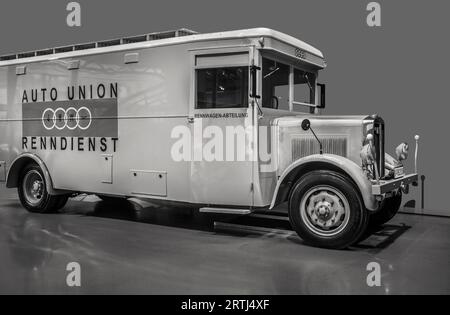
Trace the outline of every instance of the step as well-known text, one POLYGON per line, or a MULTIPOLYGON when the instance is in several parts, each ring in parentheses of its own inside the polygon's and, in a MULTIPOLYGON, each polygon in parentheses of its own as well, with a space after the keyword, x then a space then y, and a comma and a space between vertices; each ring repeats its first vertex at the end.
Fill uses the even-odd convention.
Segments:
POLYGON ((247 209, 228 208, 212 207, 204 207, 199 209, 199 211, 203 213, 212 213, 229 214, 246 215, 251 213, 251 210, 247 209))

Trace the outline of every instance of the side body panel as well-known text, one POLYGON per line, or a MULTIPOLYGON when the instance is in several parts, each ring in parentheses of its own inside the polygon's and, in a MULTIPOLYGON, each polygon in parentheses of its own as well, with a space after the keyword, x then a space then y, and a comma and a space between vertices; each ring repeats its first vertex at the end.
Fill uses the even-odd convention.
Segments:
MULTIPOLYGON (((191 127, 188 121, 192 80, 191 50, 221 46, 226 47, 247 46, 252 43, 252 39, 242 39, 198 42, 141 49, 134 51, 117 52, 38 62, 26 64, 26 75, 16 75, 16 66, 0 67, 0 161, 5 161, 6 171, 19 153, 30 152, 39 157, 48 168, 55 189, 178 201, 190 203, 220 203, 224 200, 230 200, 233 205, 233 193, 236 197, 236 204, 242 205, 242 200, 246 200, 246 205, 251 206, 251 195, 248 190, 244 199, 231 190, 234 181, 240 180, 216 168, 210 168, 211 185, 223 185, 223 194, 214 200, 207 199, 204 195, 193 194, 192 185, 201 185, 196 175, 200 168, 189 161, 174 161, 171 150, 175 140, 171 132, 178 126, 191 127), (61 127, 70 119, 64 116, 69 113, 69 106, 91 108, 88 102, 100 100, 98 89, 101 84, 106 88, 102 99, 117 103, 117 117, 111 117, 105 112, 92 112, 92 122, 97 120, 117 125, 117 135, 108 134, 97 137, 93 134, 86 134, 56 129, 48 130, 32 127, 41 124, 44 116, 37 114, 24 120, 22 108, 26 105, 34 105, 42 109, 49 107, 56 111, 60 105, 51 106, 50 91, 57 90, 57 96, 53 102, 62 102, 62 108, 59 112, 61 127), (125 54, 138 53, 138 62, 125 64, 125 54), (75 60, 79 60, 79 69, 68 70, 68 66, 75 60), (111 85, 117 88, 117 95, 109 90, 111 85), (67 102, 70 94, 74 94, 73 103, 67 102), (84 91, 79 103, 79 87, 84 91), (23 135, 24 130, 32 130, 31 134, 23 135), (55 147, 50 146, 55 137, 55 147), (46 147, 42 147, 42 141, 46 141, 46 147), (63 144, 61 138, 66 138, 63 144)), ((54 112, 50 111, 50 120, 54 112)))

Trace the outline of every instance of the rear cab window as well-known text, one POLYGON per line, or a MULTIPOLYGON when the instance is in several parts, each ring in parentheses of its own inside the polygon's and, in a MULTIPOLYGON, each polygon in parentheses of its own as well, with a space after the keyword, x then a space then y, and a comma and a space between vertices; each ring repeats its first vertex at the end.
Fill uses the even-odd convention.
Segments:
POLYGON ((249 96, 249 57, 248 52, 240 52, 238 53, 231 53, 208 55, 201 55, 196 57, 195 82, 196 95, 195 104, 195 109, 214 109, 237 108, 247 108, 249 104, 248 98, 249 96))

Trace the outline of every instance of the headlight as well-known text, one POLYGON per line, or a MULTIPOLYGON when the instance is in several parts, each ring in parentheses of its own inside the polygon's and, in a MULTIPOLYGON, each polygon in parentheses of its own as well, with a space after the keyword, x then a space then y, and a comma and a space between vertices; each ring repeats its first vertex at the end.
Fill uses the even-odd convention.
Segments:
POLYGON ((379 174, 376 171, 374 154, 372 146, 373 139, 373 135, 369 133, 366 137, 366 143, 362 148, 360 152, 360 156, 362 164, 362 169, 369 179, 375 179, 379 177, 374 174, 374 173, 379 174))
POLYGON ((407 159, 408 155, 408 151, 409 147, 407 143, 401 143, 395 150, 395 151, 397 158, 398 161, 402 161, 407 159))
POLYGON ((363 166, 370 165, 372 165, 374 162, 375 161, 372 149, 372 144, 373 136, 372 134, 368 134, 366 137, 366 144, 365 144, 360 152, 360 156, 363 164, 363 166))
POLYGON ((365 144, 360 152, 360 156, 363 164, 363 166, 370 165, 374 164, 374 159, 371 148, 370 144, 365 144))

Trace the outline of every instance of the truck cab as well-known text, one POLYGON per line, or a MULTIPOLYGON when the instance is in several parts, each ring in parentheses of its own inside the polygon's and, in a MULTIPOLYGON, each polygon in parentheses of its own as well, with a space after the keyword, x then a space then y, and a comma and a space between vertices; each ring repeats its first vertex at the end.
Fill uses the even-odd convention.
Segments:
MULTIPOLYGON (((323 54, 315 48, 299 40, 272 30, 258 29, 252 31, 257 33, 246 50, 216 52, 208 51, 207 56, 215 61, 208 64, 206 71, 214 72, 215 86, 209 95, 216 97, 224 96, 221 106, 211 103, 207 107, 199 106, 213 116, 236 110, 244 116, 238 124, 253 130, 247 133, 247 143, 235 146, 234 150, 244 150, 243 156, 249 157, 249 163, 232 164, 225 160, 196 163, 197 184, 202 185, 206 174, 215 174, 216 181, 202 187, 202 193, 213 201, 221 200, 214 206, 203 208, 205 212, 234 212, 221 206, 231 199, 236 202, 233 206, 250 205, 249 211, 271 209, 284 202, 288 203, 289 215, 294 228, 302 238, 315 245, 336 248, 345 247, 359 239, 368 225, 383 224, 394 216, 401 205, 402 194, 408 193, 409 185, 417 180, 417 173, 406 175, 401 161, 407 156, 407 145, 401 144, 397 149, 405 150, 406 155, 393 157, 385 152, 385 128, 383 119, 379 115, 329 116, 324 115, 326 92, 325 85, 319 81, 319 73, 327 66, 323 54)), ((204 93, 203 69, 194 74, 193 91, 204 93)), ((202 102, 204 94, 197 94, 193 99, 193 105, 198 107, 199 95, 202 102)), ((216 123, 202 119, 203 128, 216 123)))

